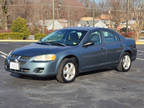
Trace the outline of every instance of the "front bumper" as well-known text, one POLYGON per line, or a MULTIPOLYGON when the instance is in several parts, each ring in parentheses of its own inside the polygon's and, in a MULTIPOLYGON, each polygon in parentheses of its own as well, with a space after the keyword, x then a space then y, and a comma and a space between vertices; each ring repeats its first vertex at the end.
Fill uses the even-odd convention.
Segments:
POLYGON ((45 77, 49 76, 56 75, 56 61, 39 62, 35 62, 28 60, 30 61, 18 61, 18 62, 20 66, 20 70, 16 70, 10 69, 10 62, 16 62, 12 59, 8 58, 5 60, 5 62, 4 66, 6 70, 11 72, 14 73, 20 74, 28 76, 32 76, 45 77))

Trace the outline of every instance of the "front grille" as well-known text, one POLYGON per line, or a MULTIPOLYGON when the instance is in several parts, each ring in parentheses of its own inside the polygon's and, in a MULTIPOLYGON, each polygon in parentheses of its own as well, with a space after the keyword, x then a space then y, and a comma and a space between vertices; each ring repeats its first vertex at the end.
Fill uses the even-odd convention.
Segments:
POLYGON ((11 58, 15 58, 13 59, 20 57, 16 55, 11 55, 11 58))
POLYGON ((19 65, 23 65, 32 57, 24 56, 12 55, 11 55, 11 61, 17 61, 21 64, 19 65))
POLYGON ((30 70, 31 69, 21 68, 20 70, 16 70, 10 69, 9 70, 13 72, 29 72, 30 70))
POLYGON ((26 62, 27 61, 19 61, 20 65, 24 65, 26 62))
POLYGON ((26 56, 21 56, 15 55, 11 55, 12 60, 13 59, 24 60, 28 60, 32 57, 26 56))
POLYGON ((30 69, 22 68, 21 67, 21 72, 29 72, 30 69))
POLYGON ((19 59, 25 60, 29 60, 31 58, 27 56, 21 56, 21 58, 19 59))

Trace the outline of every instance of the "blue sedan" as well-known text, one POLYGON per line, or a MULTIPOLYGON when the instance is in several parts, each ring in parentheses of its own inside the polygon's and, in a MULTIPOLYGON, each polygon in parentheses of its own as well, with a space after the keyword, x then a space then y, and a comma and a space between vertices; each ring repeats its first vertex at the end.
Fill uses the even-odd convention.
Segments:
POLYGON ((130 70, 132 62, 136 59, 136 55, 137 51, 135 41, 132 39, 127 39, 122 36, 118 33, 110 29, 103 28, 81 27, 77 27, 73 28, 67 28, 63 29, 53 32, 40 40, 39 42, 28 45, 10 52, 9 56, 6 58, 5 63, 5 69, 10 72, 19 74, 23 75, 32 76, 45 77, 53 75, 57 77, 55 78, 60 82, 68 83, 74 81, 76 77, 79 73, 82 73, 99 69, 107 68, 108 67, 112 67, 119 71, 124 72, 126 72, 130 70))

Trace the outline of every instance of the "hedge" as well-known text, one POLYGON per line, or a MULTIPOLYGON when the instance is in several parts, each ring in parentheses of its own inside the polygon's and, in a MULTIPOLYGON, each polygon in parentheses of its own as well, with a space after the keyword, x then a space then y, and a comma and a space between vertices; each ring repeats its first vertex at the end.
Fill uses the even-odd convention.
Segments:
POLYGON ((25 18, 18 17, 18 18, 15 19, 17 20, 13 20, 12 23, 11 28, 10 28, 12 32, 24 33, 28 35, 30 35, 30 32, 27 26, 27 20, 23 19, 25 18))
POLYGON ((9 39, 7 40, 14 39, 19 39, 20 40, 27 39, 29 37, 27 35, 23 33, 14 32, 10 32, 8 33, 0 33, 0 39, 9 39))
POLYGON ((46 36, 46 34, 38 33, 36 34, 35 35, 35 40, 39 40, 44 37, 46 36))

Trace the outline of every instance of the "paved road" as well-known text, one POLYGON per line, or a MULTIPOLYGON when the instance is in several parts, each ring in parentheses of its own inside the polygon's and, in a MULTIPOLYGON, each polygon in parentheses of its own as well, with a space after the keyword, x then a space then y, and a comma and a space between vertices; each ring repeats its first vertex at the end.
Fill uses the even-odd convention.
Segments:
MULTIPOLYGON (((63 84, 59 83, 54 79, 49 79, 27 78, 29 77, 22 78, 17 75, 12 75, 4 70, 3 67, 4 58, 0 56, 0 108, 144 108, 144 46, 137 46, 139 51, 138 54, 138 58, 135 62, 134 61, 130 72, 124 73, 118 72, 114 70, 97 71, 90 74, 85 74, 81 75, 77 78, 75 82, 68 84, 63 84)), ((7 53, 16 48, 25 45, 29 43, 0 43, 0 51, 7 53)))

